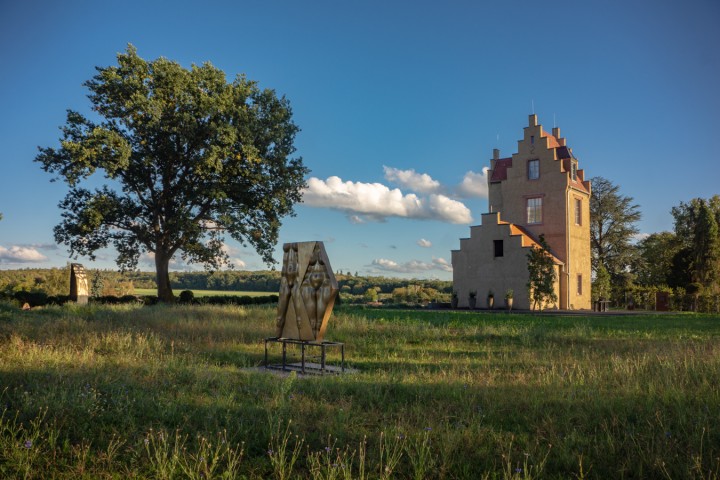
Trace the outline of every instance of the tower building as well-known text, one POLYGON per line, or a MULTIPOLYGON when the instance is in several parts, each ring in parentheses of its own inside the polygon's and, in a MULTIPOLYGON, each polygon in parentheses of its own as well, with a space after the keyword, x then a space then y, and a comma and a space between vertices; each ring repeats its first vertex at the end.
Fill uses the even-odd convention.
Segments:
POLYGON ((482 301, 491 290, 499 300, 509 288, 514 291, 514 308, 530 309, 530 296, 526 285, 528 281, 527 254, 529 248, 536 248, 540 234, 544 236, 556 264, 557 279, 555 288, 558 299, 557 307, 561 309, 591 309, 591 261, 589 203, 591 187, 565 139, 561 137, 560 128, 553 128, 551 133, 545 131, 533 113, 518 143, 517 153, 502 159, 499 150, 494 149, 488 173, 489 212, 482 215, 482 224, 470 227, 470 237, 460 239, 460 250, 452 250, 453 288, 458 293, 459 307, 467 306, 470 291, 474 291, 482 301))

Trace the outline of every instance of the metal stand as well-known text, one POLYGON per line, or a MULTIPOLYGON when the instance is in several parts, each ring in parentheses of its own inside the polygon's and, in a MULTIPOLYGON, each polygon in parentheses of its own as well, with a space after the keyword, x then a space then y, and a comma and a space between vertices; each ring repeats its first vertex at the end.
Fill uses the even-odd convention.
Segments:
POLYGON ((303 374, 310 373, 318 374, 333 373, 345 373, 345 367, 344 343, 325 341, 319 342, 298 340, 279 337, 270 337, 265 339, 265 349, 264 364, 265 368, 286 371, 298 371, 303 374), (339 347, 341 351, 341 365, 339 371, 331 366, 326 365, 326 351, 327 347, 339 347), (273 365, 269 364, 268 359, 268 343, 282 343, 282 363, 273 365), (301 360, 300 364, 287 362, 287 344, 300 345, 301 351, 301 360), (306 347, 319 347, 321 351, 319 369, 317 364, 307 363, 305 353, 306 347))

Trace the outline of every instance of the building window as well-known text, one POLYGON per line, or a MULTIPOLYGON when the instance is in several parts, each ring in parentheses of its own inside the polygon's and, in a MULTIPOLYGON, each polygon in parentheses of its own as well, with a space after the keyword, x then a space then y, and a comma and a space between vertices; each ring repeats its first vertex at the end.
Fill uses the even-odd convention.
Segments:
POLYGON ((503 257, 503 240, 494 240, 494 256, 497 257, 503 257))
POLYGON ((528 179, 533 180, 538 179, 539 177, 539 162, 538 158, 533 160, 529 160, 528 163, 528 179))
POLYGON ((574 162, 572 162, 571 165, 571 177, 573 181, 577 181, 577 164, 574 162))
POLYGON ((582 200, 577 198, 575 200, 575 224, 578 225, 582 225, 582 200))
POLYGON ((537 197, 533 198, 527 198, 527 224, 535 224, 542 223, 542 197, 537 197))
POLYGON ((531 144, 534 144, 534 136, 531 136, 531 144))
POLYGON ((582 274, 578 274, 577 277, 577 295, 581 297, 583 288, 582 282, 582 274))

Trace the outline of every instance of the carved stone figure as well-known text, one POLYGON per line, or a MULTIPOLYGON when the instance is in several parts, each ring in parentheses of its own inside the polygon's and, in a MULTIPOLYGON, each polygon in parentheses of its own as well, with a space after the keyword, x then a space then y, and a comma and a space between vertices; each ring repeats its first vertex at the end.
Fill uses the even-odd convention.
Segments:
POLYGON ((72 263, 70 270, 70 292, 69 294, 70 300, 80 304, 88 304, 89 292, 86 272, 82 264, 72 263))
POLYGON ((276 322, 276 337, 307 341, 322 341, 337 293, 339 289, 322 242, 299 242, 284 244, 283 249, 284 253, 276 322))

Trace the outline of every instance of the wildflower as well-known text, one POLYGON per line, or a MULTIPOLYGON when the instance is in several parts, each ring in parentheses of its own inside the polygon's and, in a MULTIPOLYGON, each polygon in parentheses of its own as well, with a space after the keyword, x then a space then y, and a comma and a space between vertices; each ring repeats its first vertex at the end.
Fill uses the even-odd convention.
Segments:
POLYGON ((522 468, 519 467, 515 469, 515 472, 518 473, 522 473, 522 468))
POLYGON ((331 450, 332 449, 328 446, 326 446, 325 449, 325 451, 329 453, 331 450))
POLYGON ((149 443, 149 439, 147 438, 144 439, 144 444, 147 446, 149 443))
POLYGON ((271 449, 270 448, 267 452, 268 455, 273 455, 274 453, 275 452, 271 449))
POLYGON ((424 431, 425 430, 426 431, 430 431, 433 429, 430 427, 425 427, 424 431))
POLYGON ((400 434, 396 437, 400 440, 401 440, 405 439, 405 435, 404 434, 400 434))
POLYGON ((24 444, 24 446, 26 449, 30 449, 32 446, 32 440, 27 440, 24 444))
POLYGON ((334 463, 332 465, 333 468, 337 468, 338 466, 338 464, 334 463))

